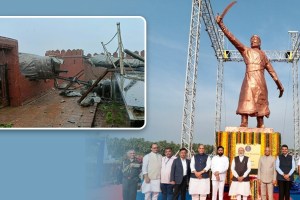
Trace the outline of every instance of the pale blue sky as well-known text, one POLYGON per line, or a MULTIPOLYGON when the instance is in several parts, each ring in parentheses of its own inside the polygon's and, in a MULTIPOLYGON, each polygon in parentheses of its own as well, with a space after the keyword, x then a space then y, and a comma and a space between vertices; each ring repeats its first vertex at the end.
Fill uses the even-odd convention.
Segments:
MULTIPOLYGON (((127 137, 144 137, 150 140, 168 140, 179 142, 181 130, 185 76, 191 6, 191 1, 174 1, 170 3, 154 1, 153 5, 148 5, 144 0, 136 14, 142 13, 148 23, 148 114, 147 127, 142 131, 125 131, 115 135, 127 137)), ((280 1, 259 1, 239 1, 228 13, 224 21, 229 28, 244 44, 249 45, 249 38, 254 34, 260 35, 262 40, 262 48, 268 50, 284 50, 289 48, 289 30, 300 30, 298 9, 299 1, 291 1, 287 4, 280 1)), ((216 78, 216 71, 217 63, 207 34, 202 26, 197 88, 197 98, 195 124, 195 142, 214 144, 214 129, 216 78)), ((266 74, 267 83, 269 88, 269 100, 271 112, 270 118, 265 120, 266 127, 271 127, 282 133, 282 142, 293 146, 292 103, 291 64, 283 63, 273 63, 274 67, 285 88, 284 96, 279 99, 276 86, 268 74, 266 74)), ((222 115, 222 128, 229 126, 239 126, 241 117, 235 114, 240 88, 244 75, 245 67, 243 63, 225 63, 224 81, 224 103, 222 115)), ((211 0, 215 14, 220 13, 231 1, 227 0, 221 1, 211 0)), ((255 118, 250 118, 250 126, 254 127, 256 123, 255 118)), ((114 132, 108 132, 112 137, 114 132)), ((128 9, 122 12, 129 13, 128 9)), ((228 45, 229 50, 234 48, 228 45)))

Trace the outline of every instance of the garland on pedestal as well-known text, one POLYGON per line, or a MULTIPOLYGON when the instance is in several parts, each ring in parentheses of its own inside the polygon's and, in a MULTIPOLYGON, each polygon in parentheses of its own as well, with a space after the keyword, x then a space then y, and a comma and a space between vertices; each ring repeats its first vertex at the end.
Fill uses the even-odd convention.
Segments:
MULTIPOLYGON (((281 137, 280 133, 276 132, 272 133, 252 132, 224 132, 220 131, 222 132, 216 132, 216 146, 220 146, 220 145, 224 147, 224 155, 228 157, 229 159, 230 165, 231 165, 233 158, 234 160, 236 149, 236 144, 247 144, 252 145, 259 144, 261 148, 260 149, 260 155, 264 155, 265 148, 268 147, 271 149, 271 156, 275 156, 279 155, 280 146, 281 142, 281 137)), ((232 175, 232 173, 229 166, 229 168, 227 172, 227 177, 226 182, 228 185, 231 181, 232 175)))

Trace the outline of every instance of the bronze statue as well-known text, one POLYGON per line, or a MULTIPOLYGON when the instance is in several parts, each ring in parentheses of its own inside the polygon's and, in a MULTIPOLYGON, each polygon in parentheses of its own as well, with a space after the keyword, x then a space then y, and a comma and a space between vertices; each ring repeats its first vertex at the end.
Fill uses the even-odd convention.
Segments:
POLYGON ((266 69, 272 78, 275 82, 279 90, 279 98, 283 95, 284 89, 276 73, 267 57, 260 47, 261 45, 261 40, 258 35, 254 35, 250 38, 251 48, 244 45, 226 28, 223 22, 223 18, 226 13, 235 2, 232 2, 224 11, 222 15, 216 17, 216 21, 219 26, 225 35, 228 39, 236 48, 242 56, 246 65, 246 70, 244 79, 241 88, 239 99, 238 107, 236 113, 237 114, 241 115, 241 123, 240 127, 248 127, 248 116, 257 118, 257 128, 263 128, 264 124, 263 120, 264 116, 269 117, 270 111, 268 105, 268 92, 266 82, 264 75, 264 69, 266 69))

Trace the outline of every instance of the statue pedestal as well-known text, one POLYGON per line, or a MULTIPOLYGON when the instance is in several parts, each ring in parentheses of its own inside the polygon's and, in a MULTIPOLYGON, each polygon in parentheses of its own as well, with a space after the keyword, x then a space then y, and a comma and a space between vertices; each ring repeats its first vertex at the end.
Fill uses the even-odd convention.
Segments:
POLYGON ((272 128, 257 128, 241 127, 226 127, 225 130, 225 132, 247 132, 262 133, 273 133, 274 131, 274 129, 272 128))
MULTIPOLYGON (((216 132, 215 142, 217 146, 224 146, 224 155, 229 158, 230 164, 235 156, 237 156, 237 149, 240 145, 246 147, 246 154, 248 150, 250 160, 252 155, 253 155, 251 163, 255 163, 260 155, 264 155, 265 148, 268 147, 270 148, 272 156, 277 156, 279 153, 281 141, 281 134, 273 130, 273 128, 258 128, 236 127, 226 127, 225 131, 216 132)), ((228 170, 227 183, 230 183, 231 177, 232 177, 231 170, 228 170)), ((257 174, 257 168, 252 168, 252 174, 257 174)))

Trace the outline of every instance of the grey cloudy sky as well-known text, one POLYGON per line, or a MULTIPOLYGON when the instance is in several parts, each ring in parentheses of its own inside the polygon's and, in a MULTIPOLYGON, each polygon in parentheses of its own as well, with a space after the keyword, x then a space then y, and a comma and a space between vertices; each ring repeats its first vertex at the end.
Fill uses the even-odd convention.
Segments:
MULTIPOLYGON (((125 48, 135 51, 135 50, 140 51, 145 48, 145 22, 141 17, 127 18, 100 18, 86 17, 64 18, 60 17, 50 18, 39 17, 35 18, 0 18, 0 26, 1 28, 0 35, 18 40, 20 52, 32 53, 34 54, 43 55, 47 50, 78 49, 84 49, 85 55, 88 53, 96 53, 103 52, 101 42, 107 43, 115 34, 117 31, 116 23, 120 21, 121 27, 122 40, 125 48)), ((107 47, 109 51, 114 52, 117 48, 117 36, 107 47)))

